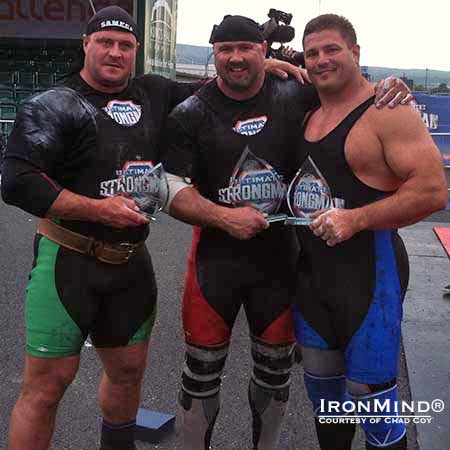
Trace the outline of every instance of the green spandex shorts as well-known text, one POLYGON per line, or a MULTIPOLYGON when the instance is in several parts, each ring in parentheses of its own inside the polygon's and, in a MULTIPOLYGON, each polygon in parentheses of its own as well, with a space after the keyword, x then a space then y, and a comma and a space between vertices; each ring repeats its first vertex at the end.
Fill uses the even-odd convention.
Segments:
POLYGON ((27 353, 33 356, 53 358, 76 355, 80 353, 83 344, 89 334, 94 345, 98 347, 112 347, 125 346, 145 342, 150 335, 156 312, 157 289, 150 255, 144 245, 126 264, 113 265, 100 262, 91 257, 68 250, 37 234, 35 244, 35 258, 27 289, 25 315, 27 353))

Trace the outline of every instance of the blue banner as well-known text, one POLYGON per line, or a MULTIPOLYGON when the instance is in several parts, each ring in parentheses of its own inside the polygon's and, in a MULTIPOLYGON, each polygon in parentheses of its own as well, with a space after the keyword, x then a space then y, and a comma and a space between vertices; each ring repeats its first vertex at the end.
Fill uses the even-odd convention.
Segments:
POLYGON ((420 113, 425 124, 433 138, 441 153, 443 158, 444 165, 450 166, 450 96, 444 95, 434 95, 417 92, 414 95, 415 101, 413 105, 420 113))

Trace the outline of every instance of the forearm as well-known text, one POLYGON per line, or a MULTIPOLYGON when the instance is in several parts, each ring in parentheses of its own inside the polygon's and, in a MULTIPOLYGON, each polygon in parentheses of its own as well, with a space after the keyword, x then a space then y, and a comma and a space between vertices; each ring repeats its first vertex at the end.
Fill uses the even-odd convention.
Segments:
POLYGON ((445 208, 447 201, 447 193, 446 186, 441 182, 435 182, 428 180, 411 178, 402 185, 393 195, 355 210, 360 229, 380 230, 394 228, 398 228, 416 223, 436 211, 445 208))
POLYGON ((184 222, 194 225, 209 227, 213 227, 225 229, 227 208, 217 205, 200 195, 198 191, 194 188, 186 187, 178 192, 171 202, 169 210, 170 215, 184 222))
POLYGON ((66 189, 63 189, 47 211, 46 217, 94 222, 100 222, 98 213, 101 206, 101 201, 76 194, 66 189))

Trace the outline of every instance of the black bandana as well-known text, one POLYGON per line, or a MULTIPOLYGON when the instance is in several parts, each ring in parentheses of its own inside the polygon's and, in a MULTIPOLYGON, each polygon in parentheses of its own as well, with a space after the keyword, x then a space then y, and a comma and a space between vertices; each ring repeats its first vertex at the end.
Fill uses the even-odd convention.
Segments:
POLYGON ((138 39, 136 23, 130 15, 123 9, 117 6, 108 6, 98 11, 90 20, 87 25, 86 34, 87 35, 100 31, 111 29, 117 30, 118 31, 129 32, 135 35, 136 39, 138 39))
POLYGON ((249 18, 237 15, 233 16, 229 15, 224 17, 222 21, 218 26, 214 28, 210 41, 213 44, 217 42, 228 42, 245 41, 258 43, 262 43, 264 39, 262 32, 259 26, 256 22, 249 18))

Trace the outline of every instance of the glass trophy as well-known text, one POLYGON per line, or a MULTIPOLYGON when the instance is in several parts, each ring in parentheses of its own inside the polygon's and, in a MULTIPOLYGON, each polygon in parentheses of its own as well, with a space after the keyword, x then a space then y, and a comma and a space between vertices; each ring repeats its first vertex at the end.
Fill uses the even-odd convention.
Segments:
POLYGON ((127 169, 116 181, 116 188, 111 195, 125 195, 129 198, 135 201, 140 210, 139 212, 150 220, 155 221, 155 215, 163 209, 168 200, 169 194, 169 189, 167 176, 162 164, 160 163, 153 167, 147 166, 143 169, 136 166, 127 169))
POLYGON ((286 219, 286 214, 277 214, 286 194, 286 187, 281 178, 269 163, 253 154, 248 147, 246 147, 235 167, 227 189, 229 198, 228 202, 235 206, 251 206, 268 215, 265 219, 270 222, 282 221, 286 219))
POLYGON ((308 157, 297 172, 288 189, 287 196, 287 203, 292 216, 286 218, 285 225, 301 225, 306 226, 313 222, 311 215, 319 211, 334 207, 331 191, 325 179, 317 167, 312 159, 308 157))
POLYGON ((169 187, 166 173, 163 167, 162 163, 158 163, 144 176, 147 180, 147 187, 143 182, 143 189, 133 192, 130 197, 134 200, 140 209, 140 212, 149 219, 154 221, 156 214, 162 210, 168 201, 169 193, 169 187))

